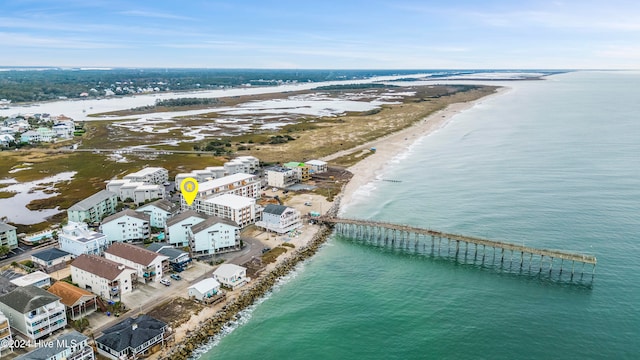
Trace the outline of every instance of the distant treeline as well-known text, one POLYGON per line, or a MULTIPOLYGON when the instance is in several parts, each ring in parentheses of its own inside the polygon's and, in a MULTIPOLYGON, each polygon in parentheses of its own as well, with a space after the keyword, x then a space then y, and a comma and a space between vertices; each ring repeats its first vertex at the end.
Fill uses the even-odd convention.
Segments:
POLYGON ((362 79, 376 76, 414 74, 416 70, 280 70, 258 69, 137 69, 85 70, 62 69, 32 70, 25 68, 20 70, 8 69, 0 72, 0 99, 8 99, 14 103, 51 100, 62 98, 70 99, 88 97, 121 96, 153 91, 182 91, 198 89, 209 89, 243 86, 273 86, 285 83, 291 83, 362 79))
POLYGON ((323 86, 315 88, 317 90, 329 91, 332 90, 347 90, 362 89, 383 88, 398 87, 395 85, 390 85, 378 83, 367 83, 365 84, 355 84, 335 85, 323 86))
POLYGON ((155 105, 144 106, 140 107, 132 108, 131 111, 147 111, 152 110, 158 107, 183 107, 187 106, 208 105, 218 104, 219 100, 215 98, 170 98, 172 99, 157 100, 155 105))

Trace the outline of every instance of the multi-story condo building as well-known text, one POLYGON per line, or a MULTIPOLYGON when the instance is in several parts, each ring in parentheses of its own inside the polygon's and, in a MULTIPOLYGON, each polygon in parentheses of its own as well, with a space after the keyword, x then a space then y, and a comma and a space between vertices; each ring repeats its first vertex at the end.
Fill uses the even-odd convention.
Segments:
POLYGON ((137 172, 129 174, 124 176, 124 179, 133 182, 140 182, 148 184, 157 184, 161 185, 166 182, 168 182, 168 172, 166 169, 159 167, 147 167, 137 172))
POLYGON ((0 221, 0 246, 6 246, 10 249, 14 249, 18 247, 18 243, 16 231, 16 227, 5 223, 0 221))
POLYGON ((188 210, 167 220, 165 228, 165 235, 168 239, 168 243, 177 247, 184 247, 189 246, 189 231, 192 225, 193 226, 203 221, 208 217, 193 210, 188 210))
POLYGON ((72 281, 77 284, 81 288, 86 289, 99 296, 113 298, 123 294, 130 293, 137 282, 137 274, 136 270, 111 260, 106 259, 95 255, 86 255, 82 254, 71 263, 71 271, 72 281))
POLYGON ((83 222, 87 221, 93 223, 101 221, 103 217, 116 213, 117 198, 117 194, 106 190, 103 190, 71 206, 67 211, 69 221, 78 222, 83 222))
POLYGON ((7 317, 0 311, 0 358, 9 353, 13 351, 13 345, 11 329, 9 321, 7 317))
POLYGON ((257 211, 256 200, 253 198, 245 197, 232 194, 226 194, 208 199, 199 203, 198 211, 210 215, 233 221, 242 228, 247 226, 256 222, 257 218, 257 211))
POLYGON ((142 282, 159 281, 163 276, 163 269, 169 268, 169 257, 148 250, 134 245, 123 243, 113 243, 105 252, 105 258, 136 270, 138 280, 142 282))
POLYGON ((163 199, 165 196, 165 187, 160 184, 152 184, 140 182, 135 182, 125 179, 120 180, 112 180, 107 182, 106 189, 117 194, 119 199, 122 201, 132 201, 138 204, 145 203, 143 202, 158 199, 163 199))
POLYGON ((255 174, 258 170, 260 166, 260 163, 258 158, 251 156, 240 156, 229 161, 224 164, 224 167, 227 173, 233 175, 231 174, 242 173, 255 174))
POLYGON ((109 243, 149 239, 150 235, 150 219, 149 215, 129 209, 127 209, 110 216, 104 219, 100 227, 101 233, 105 234, 109 243))
POLYGON ((150 226, 158 228, 164 228, 166 223, 167 219, 177 215, 180 209, 180 206, 171 202, 167 200, 162 199, 150 203, 140 207, 134 211, 140 212, 146 214, 150 216, 150 226))
POLYGON ((82 254, 90 254, 101 255, 107 247, 108 243, 107 237, 104 234, 90 230, 86 223, 78 223, 70 221, 66 226, 63 226, 62 230, 58 235, 58 240, 60 249, 69 253, 76 257, 82 254))
POLYGON ((298 176, 295 170, 293 169, 277 166, 266 168, 265 171, 267 178, 267 182, 268 186, 272 187, 281 188, 286 188, 295 184, 299 182, 298 176))
POLYGON ((212 216, 201 222, 196 225, 191 226, 189 230, 189 245, 194 256, 210 255, 238 250, 240 249, 240 228, 232 221, 212 216))
POLYGON ((198 193, 190 208, 185 201, 181 196, 181 208, 184 210, 189 208, 201 211, 202 203, 208 199, 225 194, 233 194, 256 199, 260 199, 260 180, 258 176, 249 174, 239 173, 221 178, 199 183, 198 189, 198 193))
POLYGON ((38 287, 30 285, 31 286, 19 287, 8 293, 0 296, 0 310, 9 320, 12 329, 20 333, 31 340, 36 340, 45 337, 58 330, 64 329, 67 324, 65 306, 61 303, 60 298, 38 287))

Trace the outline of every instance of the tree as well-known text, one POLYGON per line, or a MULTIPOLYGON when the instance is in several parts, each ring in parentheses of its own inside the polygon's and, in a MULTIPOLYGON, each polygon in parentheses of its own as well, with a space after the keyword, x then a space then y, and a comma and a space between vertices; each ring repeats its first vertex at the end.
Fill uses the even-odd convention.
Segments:
POLYGON ((4 245, 0 246, 0 257, 3 257, 7 255, 11 250, 8 246, 4 245))

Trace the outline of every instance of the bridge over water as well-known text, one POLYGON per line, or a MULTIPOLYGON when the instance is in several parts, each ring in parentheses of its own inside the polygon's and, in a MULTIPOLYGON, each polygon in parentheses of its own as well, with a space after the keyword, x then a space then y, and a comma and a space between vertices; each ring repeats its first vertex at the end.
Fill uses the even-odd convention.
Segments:
POLYGON ((337 233, 343 236, 379 246, 384 246, 408 251, 436 256, 444 256, 453 258, 459 261, 504 266, 508 263, 511 270, 514 264, 522 271, 526 270, 531 274, 537 274, 548 271, 550 275, 554 270, 554 265, 561 278, 563 273, 569 274, 572 281, 577 270, 583 278, 586 264, 591 266, 591 276, 593 280, 597 260, 595 256, 575 253, 561 250, 541 249, 512 243, 450 233, 417 227, 384 222, 324 216, 316 219, 319 222, 332 225, 337 233))

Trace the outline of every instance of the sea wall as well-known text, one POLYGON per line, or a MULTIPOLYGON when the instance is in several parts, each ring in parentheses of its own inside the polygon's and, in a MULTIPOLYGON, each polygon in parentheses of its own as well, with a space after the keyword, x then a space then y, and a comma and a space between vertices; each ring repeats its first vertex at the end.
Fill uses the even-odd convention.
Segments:
MULTIPOLYGON (((280 261, 274 269, 260 277, 247 289, 234 298, 211 318, 204 322, 199 328, 194 330, 184 341, 172 345, 172 350, 167 354, 163 355, 160 359, 175 360, 185 360, 189 359, 194 350, 208 342, 211 337, 219 333, 227 323, 233 320, 239 312, 253 304, 257 299, 265 295, 279 279, 293 270, 298 263, 314 255, 334 230, 330 226, 322 225, 308 245, 299 249, 289 257, 280 261)), ((332 207, 325 215, 335 216, 339 208, 340 198, 337 196, 332 207)))

